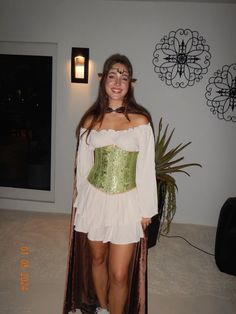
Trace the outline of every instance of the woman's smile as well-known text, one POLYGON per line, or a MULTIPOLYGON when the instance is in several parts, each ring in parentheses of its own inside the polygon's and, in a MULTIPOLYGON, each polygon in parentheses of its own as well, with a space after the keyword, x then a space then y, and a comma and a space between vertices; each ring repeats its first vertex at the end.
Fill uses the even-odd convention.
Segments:
POLYGON ((111 89, 113 93, 117 94, 122 92, 122 89, 113 88, 111 89))

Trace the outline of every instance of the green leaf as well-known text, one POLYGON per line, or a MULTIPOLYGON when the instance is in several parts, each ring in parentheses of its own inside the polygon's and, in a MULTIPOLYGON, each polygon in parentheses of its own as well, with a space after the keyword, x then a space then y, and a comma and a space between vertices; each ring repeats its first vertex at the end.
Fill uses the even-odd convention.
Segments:
POLYGON ((168 134, 169 124, 165 128, 163 133, 162 117, 159 122, 157 138, 155 144, 155 163, 156 171, 157 187, 159 192, 161 184, 164 184, 166 193, 165 200, 165 206, 163 210, 163 215, 160 229, 159 234, 163 231, 167 233, 169 232, 171 222, 175 214, 176 210, 176 200, 175 191, 179 191, 176 182, 177 181, 173 178, 172 174, 177 173, 182 173, 188 176, 191 176, 188 172, 182 169, 194 166, 203 167, 198 163, 194 163, 178 164, 185 158, 176 156, 181 152, 188 146, 192 143, 188 142, 185 144, 182 143, 173 148, 169 148, 170 143, 174 133, 175 129, 174 129, 168 134))

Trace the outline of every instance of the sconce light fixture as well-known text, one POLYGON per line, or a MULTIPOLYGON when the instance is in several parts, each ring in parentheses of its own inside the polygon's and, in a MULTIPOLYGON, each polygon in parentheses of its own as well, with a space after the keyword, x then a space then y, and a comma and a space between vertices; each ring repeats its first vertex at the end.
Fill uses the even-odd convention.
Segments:
POLYGON ((89 62, 89 48, 78 48, 74 47, 72 48, 71 59, 71 82, 76 83, 88 83, 89 62))

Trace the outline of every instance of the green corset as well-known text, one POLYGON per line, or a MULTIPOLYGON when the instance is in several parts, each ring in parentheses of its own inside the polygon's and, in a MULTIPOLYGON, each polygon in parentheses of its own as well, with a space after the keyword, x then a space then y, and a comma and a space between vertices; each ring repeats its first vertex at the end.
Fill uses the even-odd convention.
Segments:
POLYGON ((91 169, 87 179, 92 185, 101 190, 107 193, 111 193, 112 194, 125 192, 130 190, 136 187, 136 164, 138 152, 134 152, 126 151, 118 147, 113 145, 101 147, 95 149, 94 156, 94 165, 91 169))

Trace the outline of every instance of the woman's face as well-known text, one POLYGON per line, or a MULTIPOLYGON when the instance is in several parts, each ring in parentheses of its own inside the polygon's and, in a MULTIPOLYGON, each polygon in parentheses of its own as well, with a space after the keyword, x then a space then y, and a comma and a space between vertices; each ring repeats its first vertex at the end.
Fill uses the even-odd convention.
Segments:
POLYGON ((128 91, 130 82, 130 79, 127 67, 124 65, 120 63, 115 63, 109 71, 106 80, 105 85, 105 89, 107 96, 108 94, 109 101, 109 105, 112 105, 121 106, 124 99, 128 91))

